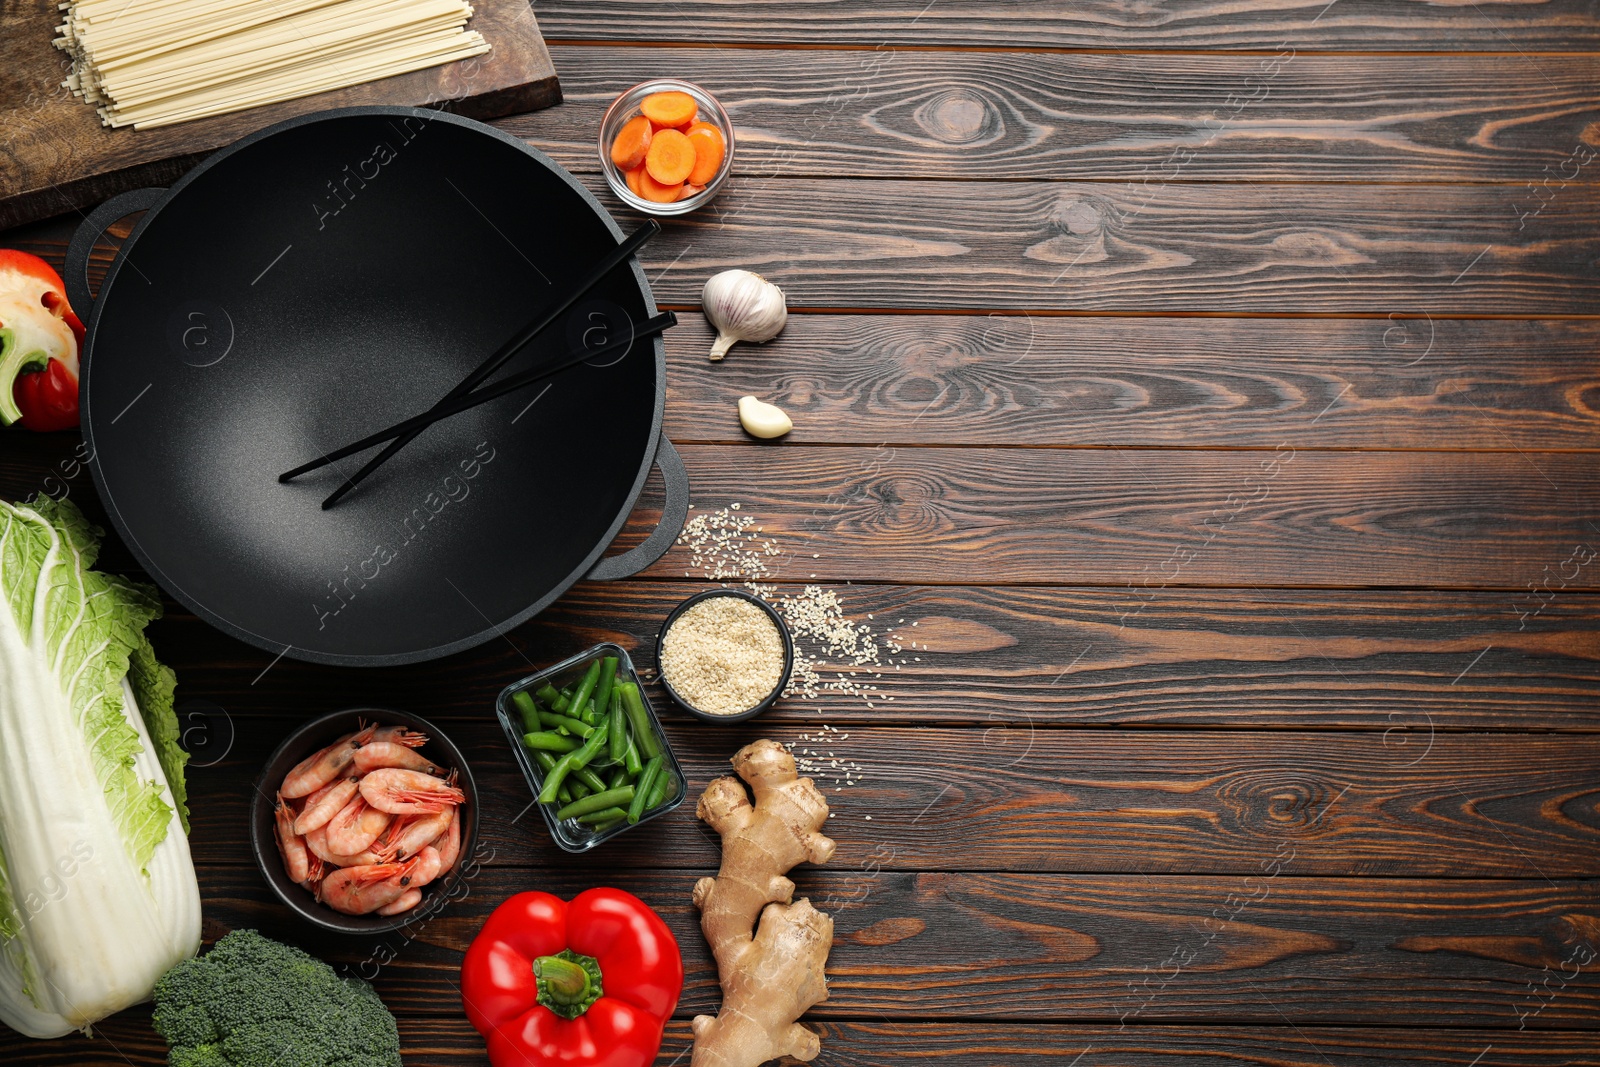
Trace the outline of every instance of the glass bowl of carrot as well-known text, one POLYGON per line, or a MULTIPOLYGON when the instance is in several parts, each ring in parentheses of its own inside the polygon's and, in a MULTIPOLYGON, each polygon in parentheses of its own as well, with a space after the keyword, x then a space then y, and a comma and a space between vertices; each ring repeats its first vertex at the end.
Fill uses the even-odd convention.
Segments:
POLYGON ((711 94, 696 84, 676 79, 658 79, 638 84, 618 96, 601 121, 598 146, 603 172, 613 192, 628 205, 647 214, 666 216, 687 214, 713 199, 731 171, 735 142, 733 126, 726 112, 711 94))

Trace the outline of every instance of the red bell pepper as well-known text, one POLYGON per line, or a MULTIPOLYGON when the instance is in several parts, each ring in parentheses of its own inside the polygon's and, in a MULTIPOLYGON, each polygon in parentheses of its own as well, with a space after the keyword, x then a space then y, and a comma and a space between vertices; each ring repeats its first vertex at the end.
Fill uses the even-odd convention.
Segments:
POLYGON ((462 1000, 469 1020, 485 1038, 492 1067, 646 1067, 656 1059, 664 1024, 677 1004, 683 981, 681 953, 671 931, 655 912, 633 895, 613 888, 593 888, 567 902, 544 892, 524 892, 510 897, 492 913, 464 956, 461 979, 462 1000))
POLYGON ((85 329, 68 304, 62 279, 44 260, 19 250, 0 249, 0 424, 19 422, 35 432, 68 429, 78 424, 79 349, 85 329))

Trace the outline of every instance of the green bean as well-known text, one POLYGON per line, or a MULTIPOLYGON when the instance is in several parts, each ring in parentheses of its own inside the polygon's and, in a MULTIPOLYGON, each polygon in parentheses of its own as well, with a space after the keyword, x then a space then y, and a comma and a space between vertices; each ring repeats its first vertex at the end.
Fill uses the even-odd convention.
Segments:
MULTIPOLYGON (((547 752, 536 750, 533 754, 548 777, 558 764, 557 758, 547 752)), ((574 799, 566 786, 562 785, 557 792, 557 798, 562 804, 569 803, 574 799)))
POLYGON ((590 796, 594 791, 590 789, 580 780, 570 774, 563 784, 570 793, 574 800, 590 796))
POLYGON ((588 767, 574 768, 571 773, 572 777, 583 783, 592 792, 603 792, 609 787, 603 778, 588 767))
POLYGON ((619 765, 614 769, 607 782, 608 788, 616 788, 627 782, 630 777, 625 767, 619 765))
POLYGON ((547 704, 553 705, 561 695, 557 689, 547 681, 536 692, 537 698, 547 704))
POLYGON ((585 704, 580 714, 582 721, 591 726, 599 725, 602 720, 596 709, 593 699, 589 699, 585 704))
POLYGON ((567 753, 550 773, 538 798, 541 803, 551 803, 555 801, 558 790, 568 774, 579 768, 585 767, 604 745, 606 741, 607 728, 603 726, 594 730, 582 746, 575 751, 567 753))
POLYGON ((569 703, 569 708, 577 710, 573 713, 581 719, 586 703, 592 695, 599 678, 602 665, 598 659, 591 662, 582 680, 569 703))
POLYGON ((558 713, 565 713, 570 707, 570 697, 564 694, 560 694, 555 701, 550 702, 551 709, 558 713))
POLYGON ((563 729, 582 738, 586 739, 592 731, 593 727, 578 720, 570 717, 544 711, 538 711, 538 717, 542 726, 554 729, 563 729))
POLYGON ((635 683, 626 682, 620 687, 624 708, 632 725, 635 739, 644 758, 649 759, 661 754, 648 714, 643 704, 638 687, 635 683))
POLYGON ((589 737, 579 749, 568 756, 574 770, 585 767, 605 748, 609 726, 602 724, 593 729, 589 737))
POLYGON ((564 820, 588 813, 599 811, 612 806, 630 803, 634 797, 635 791, 633 786, 625 785, 617 789, 591 795, 581 800, 577 800, 559 809, 556 814, 557 820, 564 820))
POLYGON ((616 672, 618 657, 604 657, 601 661, 601 673, 593 694, 594 707, 597 717, 602 718, 608 716, 610 696, 617 680, 616 672))
POLYGON ((537 731, 542 728, 538 715, 538 707, 532 697, 525 691, 519 691, 512 694, 512 701, 520 713, 526 731, 537 731))
POLYGON ((632 736, 630 735, 624 757, 624 766, 630 778, 635 778, 642 770, 643 763, 638 748, 632 736))
POLYGON ((625 815, 617 817, 592 825, 590 828, 593 834, 599 834, 625 821, 625 815))
POLYGON ((562 793, 566 793, 570 796, 570 791, 565 789, 565 778, 571 769, 569 758, 573 754, 569 753, 560 759, 545 777, 544 783, 537 797, 538 802, 547 804, 556 802, 562 793))
POLYGON ((525 733, 523 737, 524 744, 530 749, 551 751, 561 753, 569 753, 579 748, 579 743, 571 738, 562 736, 554 732, 544 731, 525 733))
POLYGON ((668 800, 675 798, 677 791, 677 783, 671 769, 664 764, 662 769, 653 784, 644 810, 649 811, 653 810, 668 800))
POLYGON ((609 717, 610 737, 608 746, 610 758, 619 763, 623 761, 627 740, 624 724, 624 715, 621 701, 620 686, 612 689, 609 699, 609 717))
POLYGON ((658 755, 648 761, 638 779, 634 796, 627 812, 627 818, 630 825, 638 822, 644 811, 655 782, 662 768, 662 757, 658 755))
POLYGON ((582 824, 589 825, 597 829, 599 828, 596 824, 612 825, 626 818, 626 812, 620 808, 613 806, 600 811, 578 816, 578 821, 582 824))

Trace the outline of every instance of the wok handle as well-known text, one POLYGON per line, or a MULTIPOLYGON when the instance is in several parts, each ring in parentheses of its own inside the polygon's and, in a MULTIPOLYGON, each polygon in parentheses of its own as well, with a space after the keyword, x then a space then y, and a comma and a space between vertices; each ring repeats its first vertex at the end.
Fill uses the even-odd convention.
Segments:
POLYGON ((689 480, 681 456, 663 433, 659 440, 654 462, 662 474, 665 485, 665 500, 662 516, 656 528, 644 542, 626 552, 601 559, 586 575, 588 580, 607 581, 628 577, 641 571, 664 555, 680 534, 686 521, 690 494, 689 480))
POLYGON ((81 321, 88 322, 93 298, 90 294, 88 275, 89 260, 94 246, 111 224, 126 216, 155 206, 167 191, 163 186, 131 190, 114 196, 89 213, 80 224, 70 241, 65 261, 64 279, 70 305, 81 321))

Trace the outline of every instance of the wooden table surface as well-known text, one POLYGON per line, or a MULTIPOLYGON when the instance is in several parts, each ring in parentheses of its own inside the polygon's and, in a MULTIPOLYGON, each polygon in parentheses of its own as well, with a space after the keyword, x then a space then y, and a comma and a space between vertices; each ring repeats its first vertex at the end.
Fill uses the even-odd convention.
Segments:
MULTIPOLYGON (((836 919, 830 999, 808 1017, 824 1035, 823 1065, 1600 1065, 1600 239, 1600 9, 1590 0, 1447 4, 1392 0, 1205 1, 879 0, 543 0, 536 8, 567 94, 563 106, 498 123, 557 157, 629 223, 597 172, 593 141, 602 109, 625 86, 664 73, 701 82, 727 105, 740 135, 736 176, 712 208, 667 226, 645 261, 662 305, 694 310, 704 278, 730 266, 756 269, 786 288, 794 315, 779 341, 708 364, 709 332, 696 313, 670 335, 667 431, 685 454, 698 512, 737 503, 782 545, 777 582, 837 590, 850 616, 914 642, 880 682, 892 701, 827 693, 726 731, 669 721, 696 793, 744 740, 846 732, 830 750, 863 768, 852 786, 827 778, 838 856, 795 880, 836 919), (732 410, 746 392, 780 402, 798 424, 776 447, 744 439, 732 410)), ((635 581, 579 585, 543 616, 476 651, 414 668, 359 672, 273 661, 172 606, 152 638, 179 675, 208 935, 251 925, 369 974, 397 1016, 412 1067, 486 1063, 455 990, 459 957, 488 910, 513 891, 617 884, 666 915, 684 949, 688 982, 659 1063, 681 1062, 691 1015, 714 1008, 718 993, 688 894, 719 853, 689 810, 585 859, 563 855, 519 812, 527 797, 489 713, 505 682, 602 639, 649 653, 668 608, 709 583, 681 546, 635 581), (486 861, 467 898, 411 934, 372 945, 314 936, 269 897, 245 844, 248 783, 275 740, 313 711, 386 702, 434 717, 468 750, 484 791, 486 861)), ((140 1008, 106 1021, 95 1040, 1 1040, 7 1065, 158 1064, 164 1050, 140 1008)), ((10 433, 0 445, 0 493, 63 492, 98 509, 71 436, 10 433)), ((3 235, 58 261, 74 219, 3 235)), ((652 485, 624 539, 639 538, 659 510, 652 485)))

